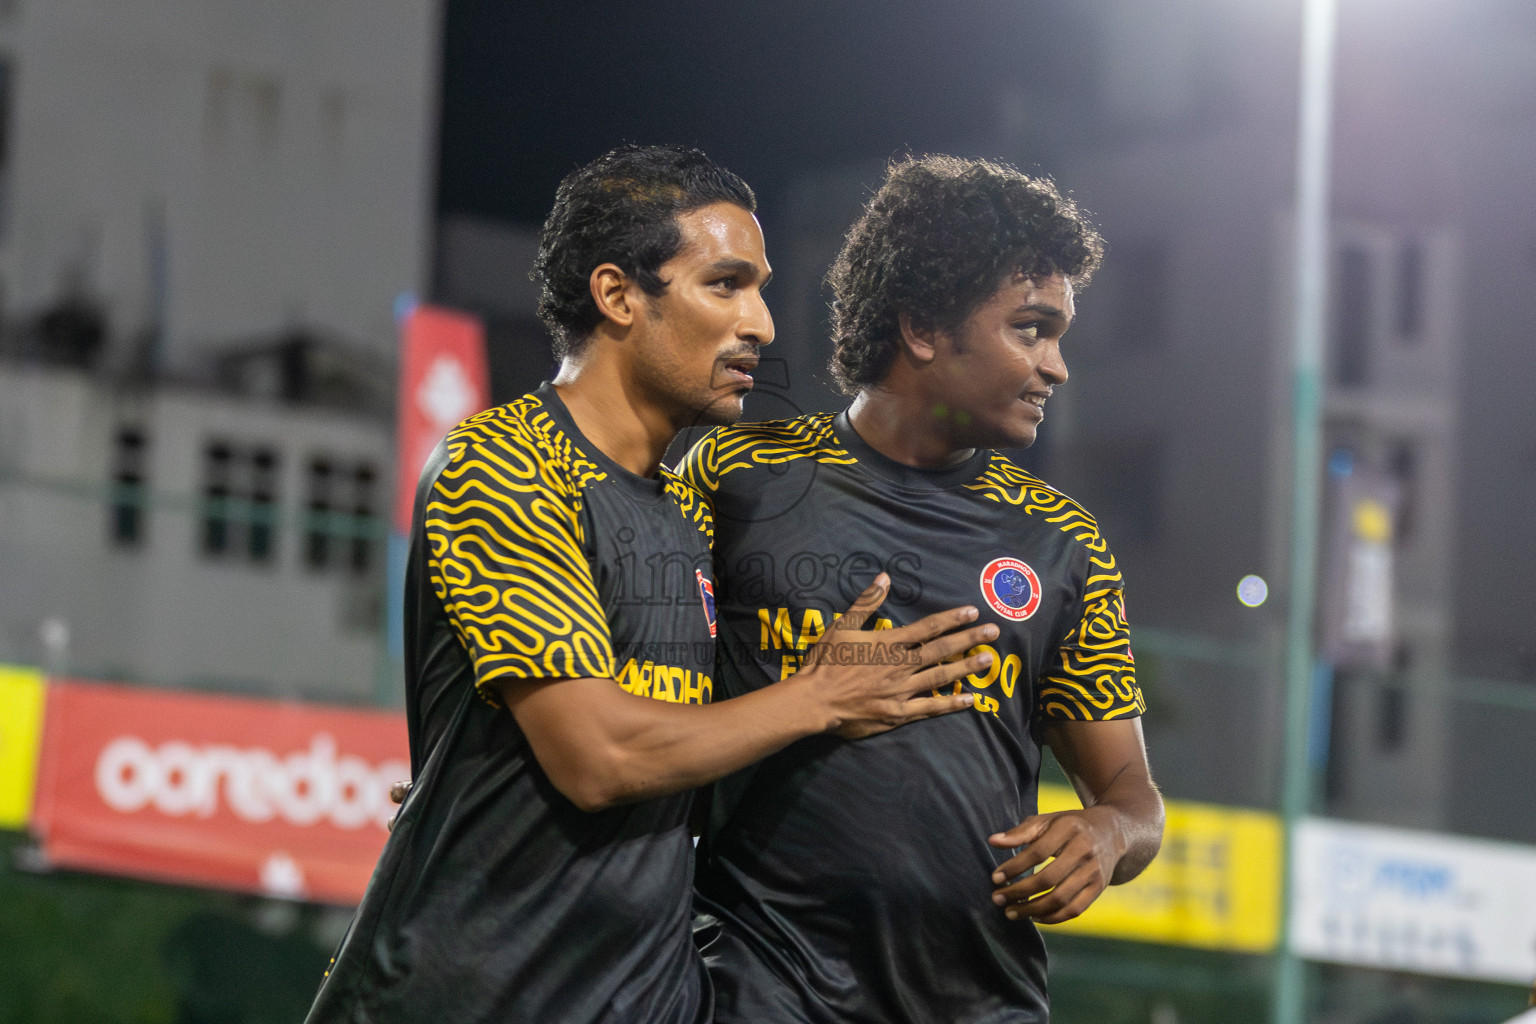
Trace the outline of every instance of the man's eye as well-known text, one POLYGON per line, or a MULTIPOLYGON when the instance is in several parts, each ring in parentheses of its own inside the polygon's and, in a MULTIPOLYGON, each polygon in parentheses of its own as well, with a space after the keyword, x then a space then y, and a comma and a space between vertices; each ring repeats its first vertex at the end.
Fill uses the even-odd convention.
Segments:
POLYGON ((723 291, 731 291, 736 289, 738 283, 736 278, 733 276, 720 279, 713 282, 711 286, 723 291))
POLYGON ((1038 339, 1039 335, 1039 323, 1030 323, 1026 324, 1016 325, 1016 330, 1025 337, 1032 340, 1038 339))

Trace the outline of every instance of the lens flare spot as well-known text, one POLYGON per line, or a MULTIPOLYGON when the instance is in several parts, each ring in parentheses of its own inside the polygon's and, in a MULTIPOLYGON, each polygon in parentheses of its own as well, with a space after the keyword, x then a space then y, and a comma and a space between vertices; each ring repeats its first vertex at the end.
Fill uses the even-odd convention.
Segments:
POLYGON ((1251 574, 1245 576, 1238 582, 1236 590, 1239 601, 1246 607, 1255 608, 1264 604, 1267 599, 1269 591, 1267 583, 1261 576, 1251 574))

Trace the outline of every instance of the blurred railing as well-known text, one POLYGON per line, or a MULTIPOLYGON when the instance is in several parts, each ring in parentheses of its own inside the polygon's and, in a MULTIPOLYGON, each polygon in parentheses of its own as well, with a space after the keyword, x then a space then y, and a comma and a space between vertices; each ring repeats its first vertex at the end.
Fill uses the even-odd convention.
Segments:
POLYGON ((105 517, 118 507, 136 508, 146 513, 157 512, 203 517, 211 513, 223 515, 232 521, 260 524, 279 530, 295 528, 323 533, 340 538, 356 538, 382 541, 387 535, 387 524, 381 515, 305 509, 293 510, 276 501, 260 501, 230 496, 213 496, 166 490, 109 481, 49 477, 0 468, 0 489, 14 489, 61 496, 100 505, 105 517))
MULTIPOLYGON (((1199 662, 1251 670, 1279 667, 1280 651, 1267 652, 1258 647, 1225 641, 1199 635, 1138 625, 1132 630, 1137 649, 1169 659, 1199 662)), ((1416 696, 1459 701, 1507 709, 1536 712, 1536 684, 1466 676, 1434 675, 1423 673, 1404 673, 1391 676, 1392 685, 1401 687, 1416 696)), ((1229 677, 1234 684, 1242 682, 1242 677, 1229 677)))
MULTIPOLYGON (((298 538, 316 535, 337 539, 383 542, 389 533, 386 520, 382 515, 302 508, 302 501, 256 501, 230 496, 215 497, 95 479, 53 477, 24 473, 0 466, 0 490, 55 496, 100 506, 106 532, 114 509, 129 508, 144 514, 166 514, 196 518, 221 517, 230 522, 264 526, 277 535, 292 533, 298 538)), ((1208 676, 1236 686, 1251 684, 1253 671, 1280 671, 1281 651, 1190 633, 1140 625, 1134 631, 1137 652, 1164 660, 1164 670, 1180 661, 1242 670, 1208 676)), ((1536 685, 1509 680, 1417 673, 1394 675, 1390 683, 1412 696, 1460 702, 1507 710, 1536 712, 1536 685)), ((378 572, 377 585, 384 587, 384 573, 378 572)))

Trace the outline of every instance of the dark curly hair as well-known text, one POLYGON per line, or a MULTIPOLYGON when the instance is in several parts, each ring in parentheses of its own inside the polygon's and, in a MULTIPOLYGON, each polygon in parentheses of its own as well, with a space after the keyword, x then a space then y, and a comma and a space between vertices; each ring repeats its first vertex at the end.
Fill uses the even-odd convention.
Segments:
POLYGON ((676 216, 718 202, 731 203, 755 213, 756 195, 740 177, 716 164, 700 150, 680 147, 626 145, 616 148, 566 176, 557 190, 555 202, 542 230, 539 250, 530 277, 541 289, 538 314, 551 332, 556 359, 581 350, 603 317, 589 294, 589 276, 596 266, 610 261, 621 268, 650 296, 661 295, 669 282, 660 278, 660 267, 679 253, 684 243, 676 216))
POLYGON ((1034 278, 1061 272, 1078 288, 1084 287, 1103 257, 1103 241, 1084 213, 1047 178, 1032 178, 1007 165, 984 160, 934 155, 904 159, 889 166, 886 180, 846 235, 844 246, 826 278, 833 292, 832 323, 835 350, 830 370, 841 389, 850 396, 884 379, 900 342, 899 315, 904 312, 920 327, 954 331, 1015 272, 1034 278))

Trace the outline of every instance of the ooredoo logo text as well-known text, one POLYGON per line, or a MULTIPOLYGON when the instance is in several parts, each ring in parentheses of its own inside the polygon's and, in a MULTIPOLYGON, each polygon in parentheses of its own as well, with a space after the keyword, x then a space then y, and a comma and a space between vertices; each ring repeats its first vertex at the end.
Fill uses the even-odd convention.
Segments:
POLYGON ((133 813, 151 807, 170 817, 212 817, 223 804, 244 822, 259 823, 280 819, 298 827, 325 823, 353 831, 371 824, 384 830, 395 809, 388 796, 391 782, 409 777, 409 765, 393 759, 373 764, 360 757, 339 752, 334 737, 324 732, 315 734, 307 748, 280 755, 266 748, 170 741, 153 746, 133 734, 115 737, 102 748, 95 765, 95 787, 102 800, 115 811, 133 813))

